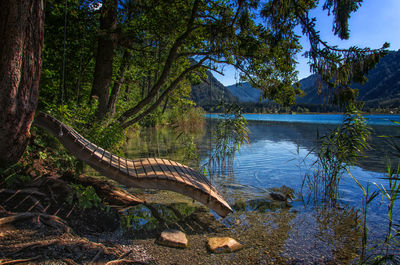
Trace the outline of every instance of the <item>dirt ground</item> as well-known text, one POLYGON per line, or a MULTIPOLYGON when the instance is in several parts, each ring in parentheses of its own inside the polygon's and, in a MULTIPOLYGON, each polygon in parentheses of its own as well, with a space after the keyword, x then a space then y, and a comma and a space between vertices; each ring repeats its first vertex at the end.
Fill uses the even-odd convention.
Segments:
MULTIPOLYGON (((218 256, 228 258, 222 263, 213 262, 215 257, 205 249, 207 237, 222 234, 230 235, 228 229, 213 217, 208 210, 184 197, 164 198, 166 202, 171 199, 177 204, 159 204, 152 202, 159 200, 159 194, 150 192, 143 193, 138 197, 122 189, 115 183, 83 175, 78 177, 69 172, 61 172, 48 166, 42 161, 36 160, 32 168, 17 174, 29 174, 31 181, 27 183, 10 186, 5 181, 0 179, 0 264, 190 264, 226 264, 229 260, 230 254, 218 256), (175 228, 184 231, 189 238, 190 246, 186 249, 169 248, 157 245, 155 241, 163 230, 168 228, 175 228), (156 224, 152 229, 127 229, 126 213, 133 207, 143 207, 151 213, 152 222, 156 224), (82 208, 82 199, 70 183, 83 189, 90 184, 102 200, 94 207, 86 209, 82 208), (193 206, 181 208, 189 202, 193 206), (179 198, 186 202, 179 204, 179 198)), ((132 212, 130 218, 137 218, 132 212)))
POLYGON ((261 236, 248 233, 245 223, 241 225, 243 231, 238 233, 233 227, 224 225, 222 220, 212 215, 208 209, 182 195, 169 192, 137 191, 133 190, 129 192, 106 180, 83 175, 77 176, 70 172, 62 172, 46 165, 44 161, 38 160, 22 174, 30 174, 30 182, 10 187, 3 178, 0 178, 0 264, 162 264, 289 264, 297 262, 283 257, 276 246, 280 236, 271 234, 261 241, 255 242, 254 238, 261 236), (235 238, 245 245, 244 249, 234 253, 214 254, 206 249, 207 238, 216 236, 229 236, 235 238), (186 233, 190 244, 185 250, 157 245, 155 241, 163 230, 170 228, 178 229, 186 233), (101 202, 88 193, 89 198, 83 196, 89 185, 93 187, 100 198, 101 202), (88 200, 97 207, 86 208, 82 206, 88 206, 88 200), (76 187, 80 187, 77 193, 76 187))

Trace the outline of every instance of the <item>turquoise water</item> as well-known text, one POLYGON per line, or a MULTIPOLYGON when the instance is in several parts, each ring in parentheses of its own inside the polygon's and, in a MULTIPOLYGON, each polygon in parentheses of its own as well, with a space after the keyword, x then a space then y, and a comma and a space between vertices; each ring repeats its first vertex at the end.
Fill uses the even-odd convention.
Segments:
MULTIPOLYGON (((250 144, 242 146, 241 151, 237 152, 230 171, 213 177, 214 184, 227 195, 231 204, 237 203, 238 197, 250 201, 258 200, 264 196, 262 191, 284 185, 294 189, 295 194, 307 196, 305 186, 303 181, 306 174, 311 175, 315 172, 316 153, 318 148, 317 134, 321 136, 328 133, 341 123, 342 115, 282 115, 246 114, 250 131, 250 144)), ((400 135, 400 127, 390 120, 400 120, 400 115, 369 115, 367 118, 373 132, 370 138, 371 149, 364 153, 364 158, 360 159, 357 165, 350 168, 351 174, 365 187, 370 186, 370 193, 377 189, 374 184, 388 186, 386 167, 389 160, 395 168, 400 161, 393 148, 386 138, 379 137, 385 135, 400 135)), ((329 233, 321 230, 321 226, 329 230, 340 229, 335 226, 341 223, 341 211, 331 213, 332 208, 321 202, 314 203, 298 198, 290 204, 291 210, 298 213, 292 222, 291 235, 298 233, 293 241, 300 246, 299 253, 307 246, 311 248, 310 244, 315 244, 318 240, 307 235, 309 234, 329 233), (332 223, 326 224, 319 221, 330 219, 332 223), (307 237, 307 242, 302 240, 307 237)), ((379 196, 369 205, 368 224, 370 241, 375 242, 382 241, 387 227, 387 201, 379 196)), ((361 211, 362 205, 362 192, 355 181, 345 172, 341 177, 338 202, 340 208, 361 211)), ((394 222, 400 225, 400 209, 398 200, 394 213, 394 222)), ((329 244, 320 249, 320 253, 314 255, 329 255, 329 244)), ((347 237, 344 235, 336 234, 339 241, 347 237)), ((211 119, 210 124, 216 123, 216 119, 211 119)), ((397 255, 400 249, 397 245, 397 255)), ((347 228, 352 226, 349 222, 347 228)), ((209 159, 204 155, 204 160, 209 159)), ((307 258, 303 262, 308 263, 307 258)))
MULTIPOLYGON (((343 115, 339 114, 244 114, 244 117, 249 121, 264 121, 294 123, 300 123, 323 124, 341 124, 343 119, 343 115)), ((366 118, 369 125, 394 125, 393 121, 400 122, 400 115, 365 115, 364 117, 366 118)), ((207 117, 214 118, 220 118, 219 114, 207 114, 207 117)))
MULTIPOLYGON (((238 240, 251 245, 250 249, 255 253, 252 257, 261 261, 248 264, 267 264, 263 255, 271 248, 290 263, 297 264, 349 264, 359 252, 360 234, 358 219, 362 203, 362 192, 353 179, 346 174, 342 175, 338 204, 332 207, 321 202, 314 203, 301 200, 300 194, 305 174, 312 174, 315 170, 314 164, 318 147, 317 134, 323 135, 335 128, 342 120, 342 115, 275 115, 247 114, 250 133, 250 144, 242 146, 240 152, 236 153, 232 165, 210 176, 212 182, 235 210, 233 214, 222 220, 238 240), (292 188, 297 196, 295 200, 288 205, 271 202, 267 190, 271 188, 281 187, 283 185, 292 188)), ((207 162, 215 145, 212 139, 212 132, 215 127, 216 119, 208 119, 205 131, 192 135, 185 135, 168 128, 144 130, 130 141, 127 147, 127 153, 130 158, 141 157, 160 157, 172 159, 189 165, 198 169, 207 162)), ((372 191, 376 189, 373 183, 387 185, 385 178, 386 163, 390 160, 395 165, 400 159, 394 155, 392 147, 382 135, 400 135, 400 127, 389 121, 400 119, 400 115, 373 115, 367 117, 372 128, 370 143, 372 147, 358 163, 349 170, 364 186, 370 185, 372 191)), ((383 240, 387 226, 387 204, 379 195, 369 207, 368 221, 370 246, 383 240)), ((400 224, 400 212, 397 206, 394 215, 394 223, 400 224)), ((398 247, 394 254, 400 252, 398 247)))
MULTIPOLYGON (((240 152, 236 153, 230 175, 234 176, 230 179, 235 183, 263 188, 279 187, 283 185, 289 186, 300 192, 304 174, 311 173, 315 170, 313 164, 317 159, 316 154, 318 147, 317 134, 321 136, 336 128, 336 125, 326 123, 334 119, 323 120, 320 116, 317 123, 278 122, 264 121, 269 118, 264 116, 263 121, 256 121, 248 120, 250 133, 250 144, 242 146, 240 152)), ((394 154, 394 150, 385 138, 379 137, 385 135, 400 135, 400 126, 389 125, 372 125, 372 134, 370 139, 371 149, 364 153, 364 158, 360 159, 357 165, 351 168, 351 172, 364 184, 375 182, 384 183, 381 178, 385 176, 387 161, 395 162, 399 160, 394 154)), ((343 177, 342 186, 342 200, 357 204, 360 190, 355 182, 347 174, 343 177)), ((209 147, 206 153, 201 154, 205 162, 209 158, 209 147)), ((297 115, 290 115, 292 120, 296 120, 297 115)), ((372 117, 372 121, 377 122, 378 118, 372 117)), ((329 119, 333 115, 326 115, 329 119)), ((218 177, 214 180, 218 183, 218 177)))

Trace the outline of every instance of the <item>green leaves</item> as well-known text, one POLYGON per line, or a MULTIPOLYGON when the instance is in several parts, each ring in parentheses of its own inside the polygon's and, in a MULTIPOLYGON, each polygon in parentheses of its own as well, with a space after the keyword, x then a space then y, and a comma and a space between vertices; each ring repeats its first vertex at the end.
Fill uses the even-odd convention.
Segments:
POLYGON ((69 184, 69 185, 73 190, 74 191, 67 200, 70 202, 68 203, 73 203, 75 197, 76 199, 79 207, 85 209, 89 209, 94 207, 98 208, 101 204, 101 199, 97 194, 92 186, 89 186, 85 187, 79 184, 69 184))
MULTIPOLYGON (((355 165, 358 158, 362 156, 363 151, 369 148, 368 139, 370 132, 365 120, 354 106, 350 104, 344 116, 342 125, 333 130, 327 135, 321 137, 321 145, 317 155, 318 159, 314 163, 317 167, 313 176, 306 176, 305 181, 310 182, 308 186, 313 188, 314 193, 322 195, 324 199, 334 202, 338 196, 340 180, 345 170, 348 171, 349 167, 355 165)), ((364 196, 368 193, 354 177, 357 184, 363 192, 364 196)))
POLYGON ((248 135, 249 131, 247 127, 247 121, 243 116, 241 110, 238 106, 228 106, 225 114, 221 114, 214 131, 213 132, 213 139, 215 142, 215 147, 207 164, 209 172, 213 172, 217 169, 220 171, 227 169, 231 166, 236 152, 240 150, 240 146, 246 143, 249 143, 249 137, 248 135))

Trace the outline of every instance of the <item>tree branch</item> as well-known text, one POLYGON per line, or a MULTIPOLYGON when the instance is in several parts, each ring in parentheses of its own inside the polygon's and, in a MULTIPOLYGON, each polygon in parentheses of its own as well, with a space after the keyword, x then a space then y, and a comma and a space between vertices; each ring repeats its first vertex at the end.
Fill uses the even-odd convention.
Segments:
POLYGON ((158 80, 153 86, 146 97, 142 100, 134 107, 128 110, 119 117, 118 122, 123 123, 130 117, 136 114, 145 106, 151 102, 153 98, 157 96, 157 92, 161 89, 162 86, 166 81, 171 70, 173 63, 176 59, 178 50, 185 40, 195 28, 193 26, 196 16, 198 9, 199 4, 199 0, 195 0, 192 10, 191 15, 188 21, 188 25, 186 31, 182 35, 178 37, 173 45, 170 50, 162 72, 158 80))
POLYGON ((141 120, 147 115, 156 109, 162 102, 165 97, 184 79, 187 74, 196 69, 203 66, 203 62, 210 58, 204 57, 203 59, 198 62, 198 63, 193 65, 185 70, 172 82, 160 96, 151 106, 136 117, 120 125, 124 128, 126 128, 130 126, 135 123, 139 122, 141 120))

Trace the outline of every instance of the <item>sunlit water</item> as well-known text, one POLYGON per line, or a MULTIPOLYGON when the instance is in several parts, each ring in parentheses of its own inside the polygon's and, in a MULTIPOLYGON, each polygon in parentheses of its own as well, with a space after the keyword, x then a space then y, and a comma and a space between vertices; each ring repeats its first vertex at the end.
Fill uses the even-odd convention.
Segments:
MULTIPOLYGON (((267 249, 272 249, 289 262, 301 264, 306 263, 347 263, 353 261, 359 251, 360 243, 360 230, 358 225, 357 212, 362 207, 362 192, 353 179, 346 174, 341 179, 339 205, 332 207, 319 203, 306 202, 299 199, 305 174, 313 174, 313 164, 316 159, 317 141, 317 134, 322 135, 333 129, 341 118, 337 115, 319 115, 316 123, 304 122, 305 117, 297 115, 274 116, 273 121, 260 121, 260 114, 254 122, 249 118, 250 144, 241 147, 240 153, 236 153, 231 169, 211 176, 212 182, 235 209, 235 213, 222 221, 242 242, 252 242, 255 255, 259 255, 259 263, 273 255, 267 249), (298 196, 296 200, 287 205, 269 201, 266 190, 270 188, 280 187, 284 185, 292 188, 298 196), (299 116, 300 123, 295 122, 299 116)), ((127 153, 130 158, 151 156, 164 157, 188 164, 198 169, 209 159, 212 148, 210 130, 217 121, 213 119, 208 121, 206 131, 197 135, 180 135, 168 129, 143 131, 137 135, 133 135, 131 141, 127 146, 127 153)), ((400 135, 400 126, 395 126, 390 120, 400 119, 396 116, 380 116, 376 119, 369 117, 373 130, 371 142, 373 150, 367 152, 367 157, 361 160, 359 165, 351 168, 352 174, 365 186, 371 184, 371 189, 374 190, 373 182, 386 185, 386 181, 381 178, 385 176, 386 161, 394 162, 397 158, 391 154, 391 148, 380 135, 400 135)), ((377 242, 382 239, 386 231, 387 220, 386 215, 387 209, 385 201, 378 197, 369 207, 368 223, 370 230, 370 242, 377 242)), ((396 224, 400 223, 398 206, 393 217, 396 224)))

